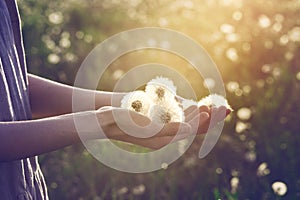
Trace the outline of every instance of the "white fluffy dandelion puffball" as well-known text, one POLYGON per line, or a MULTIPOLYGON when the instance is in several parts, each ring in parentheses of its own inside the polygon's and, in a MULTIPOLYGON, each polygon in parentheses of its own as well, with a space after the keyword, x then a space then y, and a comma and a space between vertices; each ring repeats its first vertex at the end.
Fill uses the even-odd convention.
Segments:
POLYGON ((180 108, 178 104, 177 105, 169 106, 164 106, 156 104, 151 107, 149 113, 149 118, 153 121, 157 123, 161 123, 164 124, 171 122, 183 122, 184 120, 184 113, 182 109, 180 108))
POLYGON ((131 92, 124 96, 121 102, 121 107, 135 111, 140 113, 148 117, 155 122, 164 124, 171 122, 184 122, 185 118, 183 109, 184 110, 193 105, 199 107, 202 105, 219 107, 224 106, 227 108, 233 110, 226 100, 223 96, 216 94, 211 94, 197 102, 193 100, 184 100, 180 103, 175 99, 176 95, 176 88, 172 81, 167 78, 162 77, 158 77, 148 82, 146 86, 145 91, 139 91, 141 90, 131 92))
POLYGON ((175 97, 177 88, 176 87, 171 80, 168 79, 163 77, 158 77, 154 79, 153 79, 147 83, 145 90, 146 93, 152 98, 153 98, 154 103, 158 103, 162 101, 167 101, 170 99, 176 98, 175 97))
POLYGON ((196 106, 199 104, 197 102, 191 99, 184 99, 181 103, 183 110, 184 110, 190 107, 191 106, 196 106))
POLYGON ((198 103, 198 107, 199 107, 203 105, 209 106, 213 106, 217 107, 224 106, 229 109, 232 110, 233 110, 230 105, 229 105, 227 100, 222 96, 217 94, 212 94, 210 95, 209 95, 201 99, 198 103))
POLYGON ((121 107, 124 108, 132 110, 140 113, 146 116, 148 116, 149 110, 153 103, 152 102, 151 98, 143 91, 137 90, 139 91, 135 91, 131 92, 124 96, 121 102, 121 107))

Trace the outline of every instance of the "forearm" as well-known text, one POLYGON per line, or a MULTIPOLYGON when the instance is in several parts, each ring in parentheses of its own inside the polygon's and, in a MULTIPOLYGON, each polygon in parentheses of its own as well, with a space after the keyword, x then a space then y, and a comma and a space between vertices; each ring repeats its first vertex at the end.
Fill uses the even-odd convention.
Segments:
POLYGON ((65 114, 73 112, 72 108, 73 96, 74 92, 76 95, 76 102, 85 102, 90 101, 93 97, 95 100, 95 105, 92 104, 93 108, 83 108, 75 111, 82 111, 94 109, 97 109, 104 106, 111 105, 113 99, 113 102, 120 102, 120 101, 124 94, 120 93, 107 92, 101 91, 96 91, 78 88, 59 83, 33 75, 29 75, 29 90, 31 106, 32 111, 34 118, 40 118, 65 114))
MULTIPOLYGON (((78 120, 79 119, 86 123, 95 115, 91 112, 83 112, 81 113, 71 114, 36 120, 5 122, 0 122, 0 162, 5 161, 9 161, 33 156, 53 151, 80 142, 80 136, 79 138, 74 121, 75 114, 78 120)), ((95 134, 98 129, 87 124, 86 127, 86 137, 81 139, 85 139, 87 140, 96 138, 95 134)))

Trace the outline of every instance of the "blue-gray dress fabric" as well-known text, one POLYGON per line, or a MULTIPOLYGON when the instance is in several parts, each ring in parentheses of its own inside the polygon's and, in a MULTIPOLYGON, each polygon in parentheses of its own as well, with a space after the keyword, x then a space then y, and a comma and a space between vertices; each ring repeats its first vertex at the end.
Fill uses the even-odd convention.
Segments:
MULTIPOLYGON (((22 37, 20 29, 20 23, 16 0, 0 0, 0 121, 10 121, 31 120, 31 112, 29 100, 28 83, 22 37)), ((39 166, 37 157, 33 157, 11 162, 0 162, 0 200, 43 200, 48 199, 47 190, 42 172, 39 166)), ((10 134, 8 131, 6 134, 10 134)), ((12 146, 15 144, 9 144, 12 146)))

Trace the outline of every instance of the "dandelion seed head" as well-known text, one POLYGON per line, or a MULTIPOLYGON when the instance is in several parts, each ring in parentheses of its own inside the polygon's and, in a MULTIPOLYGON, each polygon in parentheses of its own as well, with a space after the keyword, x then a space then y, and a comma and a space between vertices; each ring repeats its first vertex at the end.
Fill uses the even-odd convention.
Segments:
POLYGON ((142 107, 142 102, 140 100, 136 100, 131 103, 131 106, 136 112, 140 112, 143 106, 142 107))
POLYGON ((183 111, 178 105, 177 103, 177 106, 170 106, 158 105, 156 104, 152 106, 149 111, 149 118, 152 120, 157 123, 161 123, 163 124, 171 122, 183 122, 184 120, 184 115, 183 111))
POLYGON ((234 177, 230 180, 231 188, 232 188, 231 191, 232 193, 236 193, 239 183, 239 178, 238 177, 234 177))
POLYGON ((257 171, 257 175, 260 177, 268 175, 270 173, 270 169, 269 171, 268 166, 266 162, 261 163, 258 167, 257 171))
POLYGON ((158 87, 158 89, 157 87, 155 92, 160 100, 161 99, 163 98, 165 94, 165 90, 161 87, 158 87))
POLYGON ((281 196, 285 195, 287 191, 287 187, 286 184, 280 181, 276 181, 278 182, 274 182, 272 185, 272 188, 275 194, 281 196))
POLYGON ((165 123, 169 123, 171 120, 171 116, 170 112, 164 112, 166 113, 162 113, 161 118, 161 120, 165 123))
POLYGON ((121 107, 135 111, 147 116, 150 108, 152 104, 152 102, 148 95, 143 91, 133 91, 135 92, 131 92, 124 96, 121 102, 121 107))
POLYGON ((158 76, 160 77, 157 77, 148 82, 148 85, 154 84, 155 85, 159 85, 164 87, 170 91, 174 94, 176 94, 176 91, 177 89, 173 82, 174 81, 172 81, 169 79, 164 77, 158 76))
POLYGON ((240 108, 237 112, 237 117, 238 115, 239 119, 244 120, 249 120, 251 117, 252 113, 251 109, 250 109, 246 107, 244 107, 240 108))
POLYGON ((196 106, 197 106, 197 102, 193 100, 189 99, 184 99, 181 104, 181 105, 183 109, 184 110, 191 106, 195 105, 196 106))
POLYGON ((165 124, 165 123, 169 123, 170 122, 172 118, 171 113, 164 107, 159 105, 155 105, 150 108, 149 115, 150 119, 151 119, 155 122, 165 124))
POLYGON ((169 99, 175 98, 176 91, 177 89, 174 85, 172 81, 166 78, 160 77, 155 78, 157 79, 153 79, 147 83, 145 90, 145 91, 149 96, 153 98, 153 101, 157 101, 155 102, 158 103, 161 101, 169 99))
POLYGON ((232 110, 231 106, 229 105, 227 100, 222 96, 217 94, 211 94, 206 97, 202 98, 198 103, 198 105, 199 107, 203 105, 210 106, 215 106, 217 107, 224 106, 229 109, 232 110))

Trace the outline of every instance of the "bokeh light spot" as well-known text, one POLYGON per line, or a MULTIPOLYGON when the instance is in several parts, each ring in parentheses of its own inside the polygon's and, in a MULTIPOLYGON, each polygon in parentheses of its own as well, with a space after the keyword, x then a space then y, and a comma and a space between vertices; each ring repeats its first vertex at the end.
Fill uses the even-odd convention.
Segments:
POLYGON ((235 81, 231 81, 227 83, 226 88, 229 92, 233 93, 234 92, 238 89, 239 89, 239 83, 235 81))
POLYGON ((229 24, 222 24, 220 27, 220 31, 225 34, 229 34, 234 32, 235 30, 234 26, 233 26, 229 24))
POLYGON ((289 31, 288 36, 289 34, 289 39, 294 42, 300 42, 300 28, 299 26, 295 26, 297 27, 291 28, 293 29, 289 31))
POLYGON ((124 71, 120 69, 118 69, 114 71, 112 76, 114 80, 119 80, 121 77, 122 76, 124 75, 124 71))
POLYGON ((239 59, 239 57, 236 49, 234 48, 229 48, 226 52, 226 57, 233 62, 237 62, 239 59))
POLYGON ((250 118, 252 114, 252 113, 251 109, 250 109, 246 107, 244 107, 240 108, 237 112, 237 116, 240 117, 238 118, 242 120, 246 120, 250 119, 250 118))
POLYGON ((266 73, 270 73, 272 69, 271 65, 269 64, 264 64, 261 69, 262 72, 268 74, 266 73))
POLYGON ((243 15, 244 14, 240 11, 236 11, 232 14, 232 18, 237 21, 240 21, 242 19, 243 15))
POLYGON ((262 28, 267 28, 271 25, 271 21, 269 17, 265 15, 260 15, 258 21, 259 26, 262 28))
POLYGON ((284 46, 285 45, 289 42, 289 36, 285 34, 281 36, 279 40, 280 45, 284 46))
POLYGON ((60 62, 60 58, 57 54, 51 53, 53 54, 49 54, 48 57, 48 62, 52 64, 56 64, 60 62))
POLYGON ((299 80, 300 80, 300 70, 296 75, 296 79, 299 80))
POLYGON ((247 123, 246 123, 239 121, 236 123, 235 131, 238 133, 241 133, 250 127, 249 126, 247 123))
POLYGON ((286 194, 287 190, 287 186, 284 182, 278 181, 277 181, 272 184, 272 188, 275 194, 280 196, 284 196, 286 194))
POLYGON ((61 24, 63 21, 64 20, 63 15, 62 13, 58 11, 59 12, 54 12, 48 15, 48 19, 50 23, 55 24, 61 24))
POLYGON ((206 78, 204 81, 203 85, 205 85, 203 86, 209 89, 211 89, 215 87, 215 83, 214 79, 210 78, 206 78))

